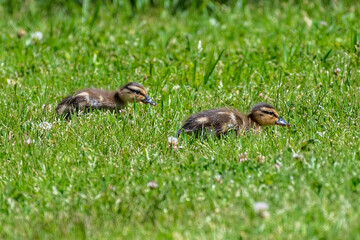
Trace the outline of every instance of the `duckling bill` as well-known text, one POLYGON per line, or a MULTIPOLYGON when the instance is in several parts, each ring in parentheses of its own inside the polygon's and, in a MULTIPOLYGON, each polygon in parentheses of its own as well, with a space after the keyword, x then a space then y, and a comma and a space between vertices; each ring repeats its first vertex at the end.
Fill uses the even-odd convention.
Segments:
POLYGON ((71 94, 61 101, 56 108, 57 114, 64 116, 69 119, 71 114, 81 111, 87 111, 93 109, 107 110, 118 111, 126 107, 127 104, 133 102, 141 102, 155 106, 156 104, 148 95, 146 90, 141 84, 133 82, 129 82, 115 91, 109 91, 98 89, 85 89, 77 91, 71 94))
POLYGON ((246 114, 239 113, 238 111, 231 109, 223 108, 204 111, 191 115, 185 122, 177 134, 181 134, 182 132, 198 134, 205 130, 212 131, 218 136, 226 133, 230 131, 235 131, 237 135, 242 131, 249 131, 250 129, 259 130, 263 127, 272 125, 287 126, 291 126, 284 119, 280 117, 277 110, 271 105, 267 103, 259 103, 254 105, 250 113, 246 114))

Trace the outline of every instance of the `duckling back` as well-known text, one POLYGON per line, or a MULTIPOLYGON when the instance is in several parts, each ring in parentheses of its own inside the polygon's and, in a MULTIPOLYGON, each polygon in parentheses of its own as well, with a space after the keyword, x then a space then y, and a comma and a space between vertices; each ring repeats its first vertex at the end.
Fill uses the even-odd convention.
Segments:
POLYGON ((176 133, 179 134, 183 132, 190 133, 194 133, 196 134, 206 130, 213 132, 218 136, 229 131, 235 130, 238 135, 240 128, 247 128, 249 124, 248 119, 246 116, 234 110, 222 108, 223 109, 214 109, 201 112, 191 115, 185 122, 181 129, 176 133))
POLYGON ((101 109, 116 110, 121 108, 122 104, 121 100, 115 98, 115 93, 103 90, 97 89, 84 89, 71 94, 61 101, 56 108, 57 115, 63 115, 67 118, 69 118, 71 114, 77 112, 81 110, 85 111, 91 109, 101 109))

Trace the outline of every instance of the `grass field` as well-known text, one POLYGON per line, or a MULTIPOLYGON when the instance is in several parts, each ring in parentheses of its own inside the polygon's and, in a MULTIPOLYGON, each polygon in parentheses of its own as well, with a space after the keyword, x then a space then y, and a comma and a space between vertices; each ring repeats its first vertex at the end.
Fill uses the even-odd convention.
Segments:
POLYGON ((224 6, 215 4, 209 9, 180 11, 174 15, 164 8, 149 8, 133 16, 129 15, 129 7, 119 8, 111 5, 81 6, 74 13, 62 8, 48 10, 29 1, 19 10, 11 13, 3 2, 0 7, 0 238, 5 239, 157 239, 360 239, 360 98, 360 3, 346 3, 335 1, 304 1, 300 3, 264 2, 224 6), (223 138, 198 139, 180 136, 179 143, 183 148, 175 150, 168 147, 168 137, 174 135, 188 115, 201 110, 219 107, 231 107, 246 112, 257 102, 268 102, 278 108, 281 116, 293 125, 289 128, 269 127, 260 134, 236 138, 233 134, 223 138), (126 114, 96 112, 67 121, 55 118, 54 109, 59 101, 74 90, 89 87, 114 89, 129 81, 135 81, 143 84, 159 106, 129 105, 126 114), (262 217, 254 211, 256 202, 266 202, 269 208, 262 217), (147 187, 150 180, 158 183, 156 188, 147 187), (26 35, 17 38, 20 29, 26 30, 26 35), (42 38, 36 37, 35 32, 42 32, 42 38))

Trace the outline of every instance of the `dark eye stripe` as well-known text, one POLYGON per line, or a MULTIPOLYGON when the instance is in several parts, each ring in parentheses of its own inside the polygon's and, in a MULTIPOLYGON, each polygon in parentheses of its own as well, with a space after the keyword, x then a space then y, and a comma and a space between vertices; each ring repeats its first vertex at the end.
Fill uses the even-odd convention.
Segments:
POLYGON ((144 96, 145 96, 140 90, 136 90, 129 88, 128 87, 129 90, 135 93, 138 93, 144 96))
POLYGON ((275 113, 274 112, 266 111, 263 110, 261 111, 267 114, 272 115, 276 117, 277 117, 275 113))

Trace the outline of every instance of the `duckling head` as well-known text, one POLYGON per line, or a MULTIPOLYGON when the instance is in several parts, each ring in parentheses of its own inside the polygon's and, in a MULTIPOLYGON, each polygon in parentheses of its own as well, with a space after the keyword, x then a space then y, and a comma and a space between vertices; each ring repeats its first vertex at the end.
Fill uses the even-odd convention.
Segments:
POLYGON ((134 82, 130 82, 120 88, 117 92, 120 99, 125 102, 141 102, 155 106, 157 105, 148 95, 146 89, 141 84, 134 82))
POLYGON ((255 105, 254 105, 251 111, 248 115, 249 118, 253 121, 257 123, 262 126, 278 125, 283 126, 290 126, 290 124, 286 122, 283 118, 280 117, 277 111, 272 105, 265 103, 259 103, 255 105))

